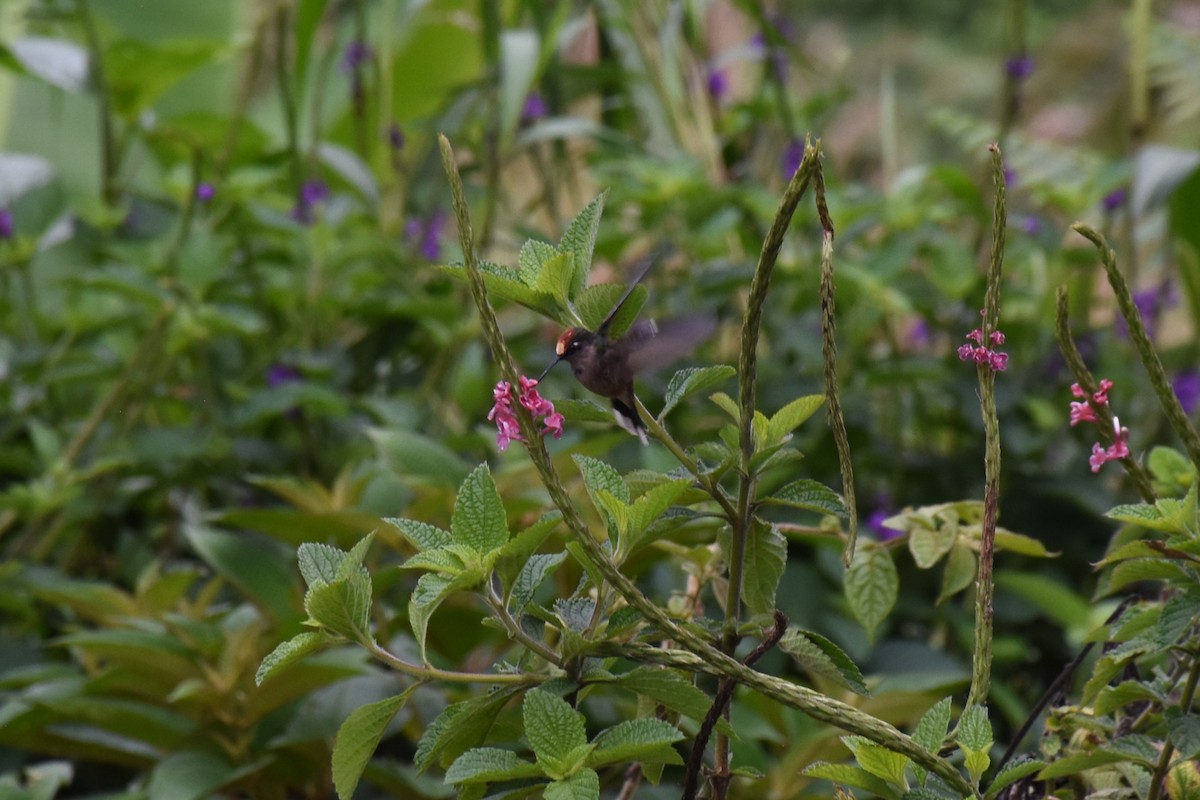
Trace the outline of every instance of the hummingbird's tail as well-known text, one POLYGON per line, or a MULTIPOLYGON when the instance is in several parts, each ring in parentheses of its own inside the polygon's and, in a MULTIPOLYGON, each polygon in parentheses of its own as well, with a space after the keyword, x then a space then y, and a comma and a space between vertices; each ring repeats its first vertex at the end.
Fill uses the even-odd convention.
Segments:
POLYGON ((620 398, 612 398, 612 403, 616 420, 619 426, 637 437, 643 445, 648 445, 647 429, 636 409, 636 401, 631 404, 620 398))

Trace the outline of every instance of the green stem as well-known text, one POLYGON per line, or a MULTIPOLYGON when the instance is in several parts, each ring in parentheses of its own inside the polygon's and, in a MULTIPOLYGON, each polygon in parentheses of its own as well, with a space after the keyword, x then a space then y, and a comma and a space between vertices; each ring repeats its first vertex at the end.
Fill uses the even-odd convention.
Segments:
MULTIPOLYGON (((977 363, 977 373, 980 386, 981 413, 985 431, 985 481, 984 504, 976 595, 976 618, 971 687, 968 694, 966 706, 986 704, 990 688, 992 649, 994 580, 993 573, 995 535, 998 520, 1001 461, 1001 449, 998 414, 995 395, 995 372, 990 363, 977 363)), ((981 342, 991 347, 991 334, 998 330, 1000 289, 1004 252, 1006 221, 1006 197, 1002 155, 998 144, 989 147, 995 193, 991 256, 988 264, 981 342)))
POLYGON ((848 534, 843 553, 843 564, 848 567, 853 560, 858 528, 856 494, 849 440, 840 404, 840 396, 838 388, 833 245, 834 227, 827 207, 823 171, 818 160, 814 173, 814 193, 818 215, 823 230, 820 291, 822 314, 822 341, 823 369, 826 388, 827 418, 837 447, 847 519, 848 534))
MULTIPOLYGON (((518 404, 514 409, 530 457, 550 497, 563 516, 564 524, 587 558, 620 595, 663 635, 691 651, 682 654, 683 662, 675 664, 691 671, 728 677, 799 710, 820 721, 866 737, 907 756, 944 779, 950 786, 964 796, 977 794, 952 764, 932 753, 885 722, 855 708, 810 689, 756 671, 744 665, 716 647, 693 628, 680 625, 665 610, 649 600, 613 562, 589 530, 571 500, 528 411, 518 404)), ((451 146, 444 135, 439 134, 439 145, 450 186, 471 293, 479 311, 484 333, 503 377, 515 385, 519 375, 489 300, 475 253, 471 226, 463 187, 451 146)), ((661 663, 659 654, 668 652, 652 646, 626 645, 634 649, 611 654, 637 653, 636 660, 661 663)), ((792 185, 789 192, 798 198, 803 188, 792 185)))
POLYGON ((424 666, 405 661, 375 642, 370 642, 364 646, 372 656, 399 672, 417 679, 428 681, 434 680, 452 683, 483 683, 497 685, 535 685, 548 679, 544 676, 524 673, 472 673, 444 670, 429 666, 424 666))
POLYGON ((644 421, 651 436, 658 440, 697 481, 701 487, 720 505, 728 520, 732 522, 736 515, 736 510, 729 495, 710 474, 703 472, 698 462, 686 453, 676 440, 670 435, 665 426, 646 409, 639 399, 635 398, 639 414, 644 421))
MULTIPOLYGON (((1158 800, 1172 758, 1175 752, 1175 747, 1169 735, 1164 742, 1163 749, 1151 778, 1147 800, 1158 800)), ((1198 682, 1200 682, 1200 658, 1193 652, 1192 668, 1189 672, 1187 681, 1181 694, 1178 708, 1185 714, 1190 713, 1192 704, 1194 700, 1198 682)))
MULTIPOLYGON (((1099 384, 1088 368, 1071 335, 1069 321, 1069 297, 1065 285, 1057 289, 1056 302, 1055 334, 1063 356, 1076 381, 1086 394, 1087 400, 1098 418, 1097 430, 1106 445, 1111 445, 1115 438, 1113 431, 1113 414, 1110 406, 1096 403, 1093 397, 1099 388, 1099 384)), ((1138 461, 1130 456, 1120 460, 1122 465, 1134 483, 1144 501, 1152 504, 1156 499, 1150 477, 1138 461)))
POLYGON ((103 52, 98 31, 88 0, 76 0, 90 54, 90 70, 98 105, 101 145, 101 194, 106 204, 115 205, 117 201, 116 175, 119 167, 118 162, 116 138, 103 52))
POLYGON ((1121 313, 1126 321, 1130 337, 1134 344, 1163 410, 1174 431, 1182 442, 1192 463, 1200 469, 1200 436, 1184 411, 1170 384, 1160 359, 1147 333, 1139 311, 1133 299, 1127 284, 1116 263, 1116 254, 1101 234, 1085 224, 1077 223, 1071 227, 1096 246, 1121 313))
POLYGON ((488 604, 505 628, 511 638, 521 643, 528 649, 549 663, 559 667, 563 666, 561 657, 543 643, 527 635, 509 613, 502 599, 493 588, 489 587, 487 598, 488 604))
POLYGON ((303 175, 298 138, 298 125, 291 73, 288 62, 288 45, 291 28, 289 23, 288 4, 281 4, 276 15, 275 68, 278 87, 284 118, 287 143, 287 152, 293 187, 298 196, 302 186, 303 175))

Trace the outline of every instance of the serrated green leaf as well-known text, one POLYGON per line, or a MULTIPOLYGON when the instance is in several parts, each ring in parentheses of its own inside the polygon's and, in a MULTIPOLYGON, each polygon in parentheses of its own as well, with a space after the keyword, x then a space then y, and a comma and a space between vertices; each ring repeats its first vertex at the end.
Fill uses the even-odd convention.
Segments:
POLYGON ((1008 764, 998 773, 989 786, 985 794, 987 800, 995 797, 1003 790, 1017 781, 1035 773, 1046 765, 1046 762, 1036 759, 1025 757, 1015 760, 1008 764))
POLYGON ((374 531, 360 539, 346 554, 337 572, 336 579, 341 580, 349 577, 362 567, 367 553, 374 538, 374 531))
POLYGON ((901 792, 884 781, 862 769, 848 764, 836 764, 825 762, 816 762, 802 770, 803 774, 809 777, 821 779, 862 789, 878 797, 888 798, 890 800, 899 800, 901 792))
POLYGON ((767 445, 779 443, 787 435, 804 422, 821 407, 825 400, 824 395, 819 394, 801 397, 788 403, 771 417, 765 435, 767 445))
POLYGON ((574 271, 574 255, 568 252, 560 252, 543 263, 532 285, 535 290, 551 297, 559 304, 566 306, 569 302, 569 298, 574 271))
POLYGON ((763 502, 801 508, 819 513, 844 516, 845 508, 841 497, 831 489, 818 481, 807 479, 800 479, 787 484, 763 499, 763 502))
POLYGON ((457 495, 451 525, 451 536, 455 542, 466 545, 480 553, 488 553, 499 549, 508 541, 509 535, 506 514, 498 491, 486 464, 480 464, 464 481, 457 495))
POLYGON ((450 577, 436 573, 425 573, 419 579, 409 600, 408 608, 409 618, 422 660, 426 661, 426 638, 429 621, 435 610, 449 595, 471 583, 463 576, 450 577))
MULTIPOLYGON (((576 309, 583 325, 590 330, 596 330, 609 314, 627 287, 619 284, 606 283, 586 287, 576 298, 576 309)), ((610 337, 617 337, 624 333, 633 323, 648 298, 648 291, 642 286, 637 286, 611 321, 608 333, 610 337)))
POLYGON ((929 569, 948 553, 958 539, 958 527, 956 522, 941 525, 933 529, 917 528, 913 530, 908 540, 908 546, 917 566, 922 569, 929 569))
POLYGON ((898 598, 899 580, 895 565, 886 549, 867 545, 859 548, 850 567, 846 571, 844 581, 844 592, 851 611, 872 640, 879 626, 890 613, 898 598))
POLYGON ((495 689, 486 694, 453 704, 445 708, 426 729, 419 742, 413 763, 420 772, 435 764, 445 767, 465 751, 482 743, 490 731, 497 716, 505 704, 523 689, 511 686, 495 689))
MULTIPOLYGON (((787 544, 785 537, 772 526, 756 518, 745 543, 743 583, 743 601, 751 612, 757 614, 767 614, 774 610, 776 591, 786 566, 787 544)), ((727 559, 732 545, 728 530, 722 530, 718 537, 719 543, 727 559)))
POLYGON ((989 749, 993 743, 993 735, 986 706, 973 705, 965 709, 960 717, 955 733, 955 739, 963 748, 979 751, 989 749))
POLYGON ((311 619, 330 631, 362 644, 372 643, 370 628, 370 614, 372 599, 371 579, 364 571, 360 571, 345 579, 311 588, 305 597, 304 606, 311 619))
POLYGON ((522 707, 526 737, 539 763, 549 770, 560 766, 573 749, 587 745, 584 717, 560 697, 548 691, 535 689, 527 692, 522 707))
POLYGON ((506 598, 513 584, 531 555, 538 549, 550 534, 561 523, 561 514, 556 511, 545 515, 532 525, 514 535, 501 549, 494 566, 495 573, 500 582, 506 598))
POLYGON ((262 661, 256 673, 255 684, 260 686, 275 673, 309 654, 317 651, 331 643, 332 639, 326 633, 319 631, 312 631, 298 634, 276 646, 262 661))
POLYGON ((1152 701, 1160 699, 1150 687, 1138 681, 1129 680, 1121 683, 1116 686, 1106 686, 1099 693, 1092 705, 1098 715, 1107 715, 1129 704, 1144 701, 1152 701))
POLYGON ((1167 777, 1167 796, 1174 800, 1200 800, 1200 765, 1194 760, 1177 762, 1169 771, 1167 777))
POLYGON ((841 739, 853 753, 858 765, 869 773, 895 787, 900 788, 905 787, 904 773, 909 761, 908 757, 894 752, 863 737, 857 736, 846 736, 841 739))
POLYGON ((664 405, 658 417, 661 420, 682 401, 688 397, 719 384, 736 374, 736 369, 727 365, 717 365, 701 368, 688 368, 677 371, 669 382, 664 399, 664 405))
POLYGON ((297 551, 297 559, 299 568, 307 586, 311 588, 316 588, 337 580, 339 569, 346 556, 345 552, 335 547, 321 543, 309 542, 300 545, 297 551))
POLYGON ((515 616, 520 615, 544 579, 556 569, 567 557, 566 551, 553 554, 535 554, 530 556, 515 581, 509 597, 509 609, 511 614, 515 616))
POLYGON ((1180 565, 1172 561, 1156 558, 1133 559, 1117 564, 1113 569, 1108 589, 1109 593, 1115 592, 1133 583, 1144 581, 1158 581, 1172 583, 1190 580, 1188 575, 1180 565))
POLYGON ((1178 752, 1177 758, 1188 759, 1195 758, 1200 752, 1200 715, 1193 713, 1187 713, 1177 716, 1170 716, 1167 721, 1167 730, 1172 743, 1178 752))
POLYGON ((622 560, 649 542, 646 535, 650 525, 671 507, 691 485, 691 480, 676 480, 660 484, 642 494, 628 509, 628 528, 620 543, 618 560, 622 560))
MULTIPOLYGON (((922 717, 913 733, 913 739, 925 749, 932 753, 938 753, 947 732, 952 713, 951 698, 947 697, 932 706, 922 717)), ((919 786, 924 787, 927 781, 928 773, 925 768, 914 762, 912 766, 919 786)))
POLYGON ((397 518, 385 518, 384 521, 394 526, 409 543, 419 552, 427 550, 443 548, 451 543, 452 539, 449 532, 427 523, 412 520, 397 518))
MULTIPOLYGON (((493 301, 500 299, 512 301, 565 325, 571 325, 575 322, 568 313, 557 304, 551 296, 539 292, 524 284, 516 271, 503 266, 485 262, 478 263, 489 296, 493 301)), ((461 265, 442 266, 442 270, 462 280, 466 280, 466 269, 461 265)))
POLYGON ((575 273, 572 280, 570 296, 574 299, 586 286, 593 258, 595 243, 607 194, 607 190, 600 194, 581 210, 566 228, 558 246, 559 251, 574 253, 575 273))
POLYGON ((843 686, 863 696, 870 694, 862 674, 856 664, 832 641, 817 633, 797 628, 789 628, 779 643, 780 649, 789 654, 803 667, 813 673, 831 678, 843 686))
POLYGON ((332 776, 336 792, 341 800, 350 800, 361 776, 393 718, 405 704, 418 684, 414 684, 399 694, 358 708, 349 715, 339 729, 332 754, 332 776))
POLYGON ((469 750, 461 754, 451 765, 446 773, 445 782, 455 784, 467 784, 540 777, 544 774, 538 766, 522 759, 512 751, 488 747, 481 747, 469 750))
POLYGON ((959 540, 951 549, 943 571, 942 586, 937 602, 939 604, 966 588, 974 581, 976 573, 976 556, 972 549, 964 542, 959 540))
POLYGON ((544 800, 599 800, 600 787, 599 776, 595 771, 589 768, 584 768, 569 777, 551 782, 546 788, 544 794, 544 800))
POLYGON ((1045 781, 1074 775, 1085 770, 1106 765, 1127 762, 1134 760, 1128 755, 1099 749, 1091 752, 1068 755, 1049 764, 1038 773, 1038 781, 1045 781))
POLYGON ((653 761, 657 763, 682 764, 679 754, 670 746, 684 738, 683 734, 667 721, 655 719, 634 719, 624 721, 600 733, 594 741, 595 747, 587 759, 587 764, 593 768, 615 763, 653 761))
POLYGON ((1140 503, 1142 504, 1133 504, 1117 505, 1103 515, 1117 521, 1140 525, 1151 529, 1166 530, 1173 526, 1163 520, 1163 515, 1160 509, 1152 504, 1140 503))
POLYGON ((424 570, 442 573, 452 577, 462 574, 467 566, 462 557, 448 548, 437 550, 431 550, 418 553, 408 559, 401 565, 401 569, 424 570))
MULTIPOLYGON (((667 669, 648 667, 639 667, 618 677, 616 681, 617 685, 646 697, 670 710, 700 721, 705 718, 712 704, 712 700, 692 683, 677 673, 667 669)), ((721 717, 716 727, 727 735, 733 735, 733 731, 727 720, 721 717)))
POLYGON ((521 281, 528 286, 533 286, 545 263, 551 258, 558 254, 559 250, 551 244, 537 240, 531 239, 522 244, 518 257, 518 274, 521 281))
POLYGON ((582 475, 586 487, 590 493, 600 490, 605 490, 622 503, 627 504, 631 502, 628 487, 615 468, 604 462, 590 457, 575 454, 573 458, 582 475))

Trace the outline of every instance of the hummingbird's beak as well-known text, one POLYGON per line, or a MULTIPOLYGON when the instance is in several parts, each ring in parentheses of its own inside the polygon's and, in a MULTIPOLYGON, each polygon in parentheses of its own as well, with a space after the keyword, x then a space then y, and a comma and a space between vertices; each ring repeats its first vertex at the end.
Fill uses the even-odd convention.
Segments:
POLYGON ((543 378, 550 372, 552 368, 558 364, 562 359, 561 357, 558 357, 546 367, 544 371, 539 376, 537 380, 540 383, 543 378))

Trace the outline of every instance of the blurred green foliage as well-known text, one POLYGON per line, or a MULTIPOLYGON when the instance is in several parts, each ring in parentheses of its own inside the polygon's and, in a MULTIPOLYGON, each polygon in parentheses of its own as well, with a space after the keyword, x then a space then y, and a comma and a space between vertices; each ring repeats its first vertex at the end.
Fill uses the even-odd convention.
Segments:
MULTIPOLYGON (((1110 466, 1097 477, 1086 469, 1090 438, 1064 424, 1072 380, 1053 344, 1054 287, 1069 285, 1076 335, 1094 373, 1117 382, 1111 398, 1139 454, 1175 441, 1139 368, 1092 251, 1067 226, 1088 218, 1115 243, 1182 401, 1200 395, 1200 196, 1198 28, 1192 3, 1141 20, 1133 3, 831 3, 393 0, 172 3, 169 11, 115 0, 11 0, 0 7, 0 720, 0 788, 17 796, 209 797, 328 797, 334 733, 353 710, 394 697, 402 683, 348 646, 295 661, 256 687, 258 665, 310 615, 294 552, 308 542, 350 550, 372 529, 384 546, 369 554, 375 639, 418 661, 407 602, 419 578, 394 568, 414 548, 385 517, 448 526, 458 487, 486 460, 510 521, 525 529, 541 516, 547 500, 520 448, 498 457, 486 417, 497 378, 465 285, 440 266, 461 260, 434 134, 456 142, 483 258, 516 268, 524 241, 559 242, 575 214, 607 189, 591 280, 621 284, 626 263, 660 242, 673 253, 647 280, 646 315, 713 309, 724 323, 698 362, 735 364, 746 283, 806 132, 821 136, 836 236, 841 387, 864 517, 902 591, 869 617, 843 594, 838 542, 818 513, 783 502, 762 513, 786 535, 787 568, 773 602, 810 634, 801 668, 770 652, 759 665, 842 697, 858 678, 821 660, 835 651, 857 662, 872 692, 857 707, 910 730, 938 699, 966 687, 971 645, 970 565, 984 450, 973 371, 954 355, 977 319, 990 215, 983 146, 999 139, 1010 167, 1009 232, 1002 318, 1011 365, 998 382, 1004 453, 1002 525, 1032 539, 1010 539, 997 594, 992 723, 1003 741, 1129 583, 1091 567, 1167 557, 1118 549, 1146 532, 1127 515, 1110 552, 1103 510, 1136 497, 1110 466)), ((767 414, 823 389, 817 285, 821 235, 815 214, 803 204, 779 258, 760 348, 759 405, 767 414)), ((766 777, 734 781, 737 796, 828 794, 828 785, 797 779, 800 769, 847 753, 827 726, 746 690, 734 705, 735 765, 766 777)), ((363 776, 366 796, 446 797, 450 788, 411 766, 431 722, 473 695, 455 686, 425 685, 406 697, 363 776)), ((435 663, 481 670, 507 654, 508 639, 467 596, 446 596, 423 641, 435 663)), ((674 462, 605 423, 574 423, 551 453, 574 476, 574 457, 603 458, 641 493, 674 462)), ((684 607, 688 575, 720 580, 704 530, 629 556, 646 590, 684 607)), ((1103 668, 1147 658, 1167 694, 1172 674, 1148 645, 1194 647, 1194 633, 1161 622, 1161 605, 1115 627, 1131 646, 1103 668)), ((557 328, 529 310, 496 298, 508 342, 529 374, 549 363, 557 328)), ((833 438, 813 422, 794 431, 804 479, 839 486, 833 438)), ((700 396, 674 407, 670 424, 693 444, 719 438, 725 412, 700 396)), ((647 711, 645 695, 596 693, 584 704, 589 734, 647 711)), ((1164 454, 1157 476, 1162 497, 1184 497, 1194 477, 1164 454)), ((546 596, 570 595, 582 571, 571 561, 547 579, 546 596)), ((1114 698, 1106 676, 1085 688, 1113 709, 1148 699, 1133 691, 1114 698)), ((638 391, 653 409, 671 391, 668 374, 644 376, 638 391)), ((499 740, 522 729, 516 703, 492 710, 499 740)), ((1054 716, 1066 753, 1085 724, 1071 711, 1054 716)), ((566 372, 546 378, 547 398, 581 396, 566 372)), ((761 477, 767 490, 795 489, 792 466, 761 477)), ((1134 576, 1183 581, 1160 565, 1134 576)), ((1113 717, 1095 725, 1107 737, 1121 729, 1113 717)), ((597 532, 607 522, 583 502, 597 532)), ((1163 536, 1195 535, 1181 522, 1163 536)))

